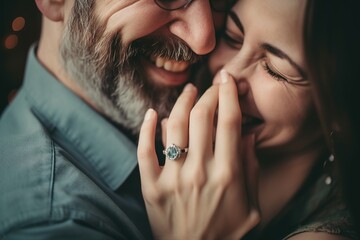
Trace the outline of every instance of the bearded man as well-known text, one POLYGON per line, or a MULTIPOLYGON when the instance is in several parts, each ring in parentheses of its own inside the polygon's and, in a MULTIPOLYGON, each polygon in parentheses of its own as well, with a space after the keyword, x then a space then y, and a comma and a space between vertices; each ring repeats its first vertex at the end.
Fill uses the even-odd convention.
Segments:
POLYGON ((0 237, 7 239, 151 239, 151 233, 141 193, 136 154, 137 135, 145 112, 149 107, 156 109, 161 119, 167 115, 183 86, 189 79, 193 68, 200 60, 202 55, 208 54, 215 46, 215 27, 213 10, 225 10, 229 1, 217 0, 171 0, 35 0, 43 17, 40 41, 30 48, 24 82, 16 97, 0 118, 0 237))

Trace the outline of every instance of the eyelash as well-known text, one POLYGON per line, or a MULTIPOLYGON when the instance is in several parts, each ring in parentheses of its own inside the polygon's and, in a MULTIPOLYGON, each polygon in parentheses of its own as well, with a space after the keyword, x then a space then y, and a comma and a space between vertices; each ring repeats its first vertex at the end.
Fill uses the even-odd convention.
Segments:
POLYGON ((243 43, 243 42, 241 39, 240 41, 236 39, 235 39, 225 32, 223 34, 223 38, 230 46, 234 47, 238 47, 238 45, 242 45, 243 43))
POLYGON ((266 61, 263 65, 265 71, 273 78, 279 81, 288 81, 288 79, 287 79, 274 71, 270 68, 267 62, 266 61))
MULTIPOLYGON (((262 64, 265 71, 273 78, 279 81, 284 81, 288 82, 288 79, 279 74, 271 69, 268 64, 266 60, 264 63, 265 64, 262 64)), ((235 39, 225 32, 223 34, 223 38, 230 46, 235 48, 239 48, 239 46, 237 45, 242 45, 243 43, 243 41, 239 41, 235 39)))

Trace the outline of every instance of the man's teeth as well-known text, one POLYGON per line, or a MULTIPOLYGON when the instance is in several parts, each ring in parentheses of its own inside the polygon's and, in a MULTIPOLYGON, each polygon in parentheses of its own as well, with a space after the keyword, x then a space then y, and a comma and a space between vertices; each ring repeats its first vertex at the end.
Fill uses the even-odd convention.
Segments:
POLYGON ((175 72, 180 72, 184 71, 189 67, 190 63, 188 62, 182 61, 178 61, 170 60, 160 57, 154 57, 150 58, 155 62, 155 65, 159 68, 163 68, 168 71, 175 72))

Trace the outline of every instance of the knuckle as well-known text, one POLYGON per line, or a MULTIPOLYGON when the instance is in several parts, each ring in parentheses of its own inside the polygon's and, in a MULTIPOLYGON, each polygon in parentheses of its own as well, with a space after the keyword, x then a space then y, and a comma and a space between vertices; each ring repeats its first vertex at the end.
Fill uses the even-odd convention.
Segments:
POLYGON ((157 188, 153 187, 142 187, 142 189, 144 200, 152 205, 159 204, 161 203, 164 195, 162 192, 157 190, 157 188))
POLYGON ((224 96, 237 96, 238 94, 238 90, 235 88, 228 87, 230 86, 228 85, 226 86, 225 84, 225 86, 220 88, 220 94, 224 96))
POLYGON ((183 188, 183 186, 180 179, 177 176, 176 178, 170 179, 164 183, 164 192, 168 194, 168 195, 179 194, 182 192, 183 188))
POLYGON ((185 120, 180 117, 176 119, 173 118, 168 120, 167 125, 167 131, 173 132, 174 131, 178 131, 176 130, 183 129, 186 125, 186 120, 185 120))
POLYGON ((212 114, 209 108, 204 104, 198 104, 200 105, 196 105, 192 110, 190 116, 191 121, 207 121, 213 116, 211 116, 212 114))
POLYGON ((219 120, 220 123, 230 127, 236 126, 240 126, 241 124, 241 115, 239 113, 233 112, 229 113, 231 114, 223 114, 219 120))
POLYGON ((238 178, 238 174, 234 169, 229 166, 226 167, 225 166, 219 167, 216 176, 216 183, 222 186, 228 186, 235 182, 238 178))
POLYGON ((202 168, 198 167, 196 167, 191 170, 186 172, 183 178, 183 184, 188 187, 190 186, 191 188, 200 189, 205 185, 206 181, 206 176, 205 172, 202 168))

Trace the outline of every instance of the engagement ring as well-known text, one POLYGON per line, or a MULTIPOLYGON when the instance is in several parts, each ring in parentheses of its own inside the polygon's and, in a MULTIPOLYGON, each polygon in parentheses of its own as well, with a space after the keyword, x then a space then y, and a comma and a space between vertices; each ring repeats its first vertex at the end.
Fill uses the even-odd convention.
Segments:
POLYGON ((169 146, 164 150, 163 149, 163 154, 170 160, 178 160, 176 159, 180 158, 181 154, 186 153, 188 152, 188 148, 181 148, 174 144, 172 144, 169 146))

